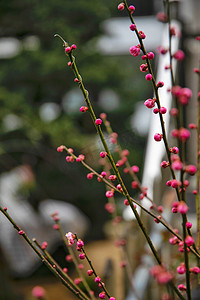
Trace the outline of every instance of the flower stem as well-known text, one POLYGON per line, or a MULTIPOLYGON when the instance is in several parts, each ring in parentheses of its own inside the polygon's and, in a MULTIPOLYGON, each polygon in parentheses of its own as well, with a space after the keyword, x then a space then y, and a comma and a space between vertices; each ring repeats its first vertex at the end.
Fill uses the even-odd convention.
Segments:
MULTIPOLYGON (((40 258, 41 260, 56 277, 61 280, 62 284, 64 285, 81 300, 88 300, 88 298, 85 298, 68 283, 58 272, 51 264, 46 257, 41 254, 41 253, 34 245, 28 237, 24 231, 21 235, 26 241, 34 251, 40 258)), ((3 209, 0 205, 0 210, 10 222, 17 231, 20 232, 21 230, 17 224, 15 222, 10 216, 7 212, 7 210, 3 209)))

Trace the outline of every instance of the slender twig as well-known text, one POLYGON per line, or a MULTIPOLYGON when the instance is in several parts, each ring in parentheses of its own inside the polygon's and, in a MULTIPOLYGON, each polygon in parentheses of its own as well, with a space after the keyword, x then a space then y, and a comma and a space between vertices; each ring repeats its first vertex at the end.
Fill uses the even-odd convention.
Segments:
POLYGON ((61 280, 62 284, 64 285, 81 300, 85 300, 88 298, 85 298, 68 283, 58 272, 51 264, 46 257, 41 254, 41 253, 34 245, 24 231, 22 230, 21 229, 10 216, 7 211, 8 210, 4 209, 0 206, 0 210, 10 222, 13 226, 18 232, 26 241, 37 255, 38 255, 41 260, 56 277, 61 280))
MULTIPOLYGON (((182 229, 183 233, 184 249, 184 258, 186 273, 185 271, 186 283, 186 291, 188 300, 192 299, 191 298, 191 285, 190 280, 189 261, 189 257, 187 243, 186 245, 185 241, 187 234, 187 227, 186 229, 187 218, 186 214, 182 214, 182 229)), ((169 30, 168 28, 169 36, 169 46, 170 68, 170 73, 171 77, 172 87, 175 86, 175 82, 172 63, 172 47, 171 42, 172 38, 171 31, 171 9, 170 11, 171 6, 169 2, 169 0, 166 0, 167 14, 168 22, 169 30)), ((176 107, 178 110, 178 114, 176 118, 176 128, 179 129, 183 124, 183 108, 178 102, 176 97, 174 97, 176 107)), ((185 143, 179 139, 178 138, 179 153, 182 163, 185 163, 185 143)), ((181 200, 185 202, 186 202, 185 198, 184 181, 184 172, 185 171, 181 170, 180 174, 182 186, 181 195, 181 200)))
POLYGON ((91 291, 89 286, 86 280, 85 279, 84 275, 81 270, 80 270, 78 266, 79 264, 77 258, 75 254, 71 248, 68 244, 67 240, 64 233, 60 223, 59 221, 56 221, 57 224, 59 224, 58 231, 64 243, 64 244, 69 252, 69 253, 71 256, 75 266, 76 270, 79 275, 79 276, 82 280, 82 282, 89 295, 89 297, 93 300, 95 300, 95 297, 89 292, 91 291))
MULTIPOLYGON (((142 204, 133 198, 131 196, 130 199, 133 203, 137 205, 145 212, 162 224, 168 231, 179 239, 179 241, 182 241, 182 237, 176 233, 171 226, 166 223, 162 218, 158 218, 158 216, 141 205, 142 204)), ((111 183, 106 179, 102 177, 102 176, 86 163, 83 161, 81 161, 81 164, 99 178, 100 177, 102 182, 103 182, 112 189, 117 192, 124 196, 124 193, 118 189, 111 183)), ((69 150, 66 146, 62 145, 62 146, 67 152, 70 155, 76 160, 77 158, 77 156, 69 150)), ((194 254, 199 258, 200 258, 200 254, 194 249, 191 246, 190 248, 191 252, 194 254)))
POLYGON ((74 288, 72 289, 77 290, 77 292, 81 294, 81 295, 85 300, 89 300, 89 299, 81 289, 76 285, 75 285, 73 281, 67 273, 65 273, 59 265, 50 254, 46 249, 43 249, 39 242, 34 238, 33 241, 37 246, 44 254, 53 267, 53 268, 57 270, 57 271, 60 275, 61 276, 67 281, 69 281, 69 284, 74 288))
MULTIPOLYGON (((78 82, 79 87, 82 92, 85 101, 87 106, 93 122, 99 136, 106 152, 111 165, 119 183, 120 184, 124 195, 128 201, 133 213, 134 214, 139 226, 142 231, 151 250, 158 264, 161 265, 162 263, 158 253, 152 242, 152 241, 144 225, 136 208, 133 204, 127 189, 116 166, 113 158, 107 144, 102 131, 101 126, 95 123, 96 119, 97 119, 91 104, 88 91, 85 88, 82 79, 81 75, 79 73, 77 66, 75 62, 75 58, 72 54, 72 51, 68 52, 64 51, 69 58, 71 63, 71 67, 74 73, 76 81, 78 82)), ((171 160, 170 155, 169 148, 167 143, 166 134, 164 133, 165 135, 165 143, 168 150, 169 155, 169 159, 171 160)), ((62 41, 64 41, 64 45, 65 49, 68 47, 68 43, 65 42, 63 38, 62 37, 62 41)), ((176 288, 177 287, 173 286, 174 289, 177 294, 181 294, 180 293, 176 288)), ((164 131, 165 131, 164 123, 163 118, 162 120, 163 130, 164 131)), ((171 173, 174 173, 173 169, 171 173)), ((161 117, 162 118, 162 115, 160 113, 161 117)), ((155 84, 155 80, 154 78, 154 82, 155 84)), ((144 50, 144 45, 143 48, 144 50)))

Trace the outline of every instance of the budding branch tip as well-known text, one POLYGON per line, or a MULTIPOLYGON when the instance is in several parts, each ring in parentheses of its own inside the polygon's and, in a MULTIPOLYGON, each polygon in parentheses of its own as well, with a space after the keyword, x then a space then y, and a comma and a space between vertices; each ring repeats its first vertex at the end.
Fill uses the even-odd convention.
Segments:
POLYGON ((58 37, 63 41, 64 45, 62 46, 66 47, 68 44, 67 43, 63 38, 63 37, 56 33, 55 35, 54 33, 54 37, 58 37))

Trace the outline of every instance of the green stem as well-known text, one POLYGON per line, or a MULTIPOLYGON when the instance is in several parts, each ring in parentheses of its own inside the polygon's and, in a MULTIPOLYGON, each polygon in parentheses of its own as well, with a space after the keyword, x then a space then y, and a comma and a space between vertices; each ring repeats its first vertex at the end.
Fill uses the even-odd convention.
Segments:
MULTIPOLYGON (((75 58, 73 56, 71 52, 67 54, 66 55, 70 58, 72 69, 76 78, 78 79, 79 87, 80 88, 82 92, 89 111, 92 119, 96 128, 97 132, 99 135, 105 150, 107 152, 107 156, 110 162, 114 172, 117 177, 118 181, 121 186, 124 195, 127 199, 134 214, 139 226, 141 229, 153 253, 155 258, 160 265, 162 263, 161 262, 158 254, 146 230, 142 221, 141 220, 139 215, 130 198, 130 196, 127 190, 119 172, 116 166, 113 158, 105 140, 104 136, 102 132, 101 126, 95 124, 96 118, 95 114, 88 96, 88 93, 84 86, 82 79, 78 71, 78 69, 75 62, 75 58)), ((68 45, 66 43, 64 46, 68 45)))
MULTIPOLYGON (((81 248, 83 252, 85 255, 85 257, 87 261, 90 266, 90 267, 92 270, 96 278, 98 276, 96 272, 94 267, 93 266, 93 265, 86 252, 83 246, 82 248, 81 248)), ((111 297, 105 286, 103 282, 101 280, 100 284, 105 293, 108 297, 109 298, 111 297)), ((78 241, 78 237, 76 235, 76 237, 78 241)))
MULTIPOLYGON (((191 288, 190 279, 189 262, 189 258, 187 248, 187 244, 186 246, 185 240, 187 233, 186 225, 187 219, 187 218, 186 214, 182 214, 182 228, 183 232, 184 248, 184 257, 186 272, 185 271, 186 283, 186 291, 188 300, 192 299, 191 298, 191 288)), ((171 24, 171 20, 170 5, 169 0, 166 1, 167 9, 167 13, 169 29, 168 31, 169 33, 169 48, 170 66, 171 78, 172 86, 175 86, 175 81, 173 72, 172 59, 172 54, 171 39, 172 39, 170 31, 171 24)), ((179 105, 176 97, 174 98, 176 107, 178 110, 178 115, 176 118, 176 129, 180 129, 181 125, 183 122, 183 108, 179 105)), ((185 163, 185 143, 180 141, 178 138, 178 140, 179 152, 182 163, 185 163)), ((181 181, 182 185, 181 198, 182 201, 186 202, 185 200, 184 181, 184 172, 185 171, 181 170, 181 181)))
MULTIPOLYGON (((74 289, 57 271, 51 264, 47 259, 47 258, 40 253, 40 252, 34 245, 28 237, 25 232, 21 235, 23 237, 33 250, 39 257, 42 261, 48 268, 57 278, 61 280, 62 284, 64 285, 81 300, 85 300, 80 293, 75 290, 74 289)), ((20 232, 21 230, 19 227, 5 210, 0 206, 0 210, 10 222, 17 231, 20 232)))
POLYGON ((86 280, 85 279, 84 275, 80 269, 79 270, 78 263, 79 265, 77 258, 75 254, 71 248, 71 247, 68 246, 67 240, 62 229, 62 227, 61 227, 59 222, 57 221, 55 222, 59 223, 59 228, 58 230, 63 241, 71 256, 75 266, 76 270, 79 275, 79 276, 82 280, 82 282, 89 295, 92 300, 93 300, 97 299, 90 293, 90 288, 86 280))
POLYGON ((65 273, 55 260, 53 258, 50 254, 46 249, 42 249, 41 245, 39 243, 36 239, 33 239, 34 242, 37 246, 44 254, 45 256, 51 264, 63 278, 67 281, 69 281, 70 285, 72 286, 74 290, 78 290, 76 291, 81 294, 81 295, 85 300, 89 300, 89 299, 85 294, 78 286, 74 284, 73 280, 69 277, 69 275, 65 273))
MULTIPOLYGON (((142 204, 134 199, 135 198, 130 197, 130 200, 137 205, 145 212, 158 221, 171 233, 179 239, 179 241, 182 241, 182 238, 172 229, 170 225, 165 222, 161 217, 161 219, 156 215, 141 205, 142 204)), ((123 191, 118 190, 115 186, 106 179, 104 178, 97 172, 87 164, 83 161, 81 161, 82 165, 98 177, 100 177, 105 184, 115 191, 121 194, 126 198, 123 191)), ((63 146, 64 148, 70 156, 71 155, 76 161, 77 157, 74 153, 71 153, 66 146, 63 146)), ((200 258, 200 255, 196 249, 194 250, 191 246, 190 248, 191 252, 199 258, 200 258)))
MULTIPOLYGON (((200 250, 200 96, 198 96, 198 100, 197 102, 198 106, 197 123, 197 165, 196 184, 196 188, 197 192, 196 197, 196 206, 197 224, 197 246, 200 250)), ((198 91, 200 91, 200 75, 198 75, 198 91)))
MULTIPOLYGON (((156 102, 159 109, 161 108, 160 100, 158 92, 158 89, 150 61, 148 58, 146 50, 144 46, 143 41, 140 37, 138 31, 136 27, 135 32, 136 34, 140 44, 143 54, 146 55, 146 64, 147 62, 149 72, 152 76, 152 82, 153 88, 155 95, 156 102)), ((168 146, 167 136, 164 123, 163 116, 159 111, 160 124, 161 124, 163 139, 168 160, 171 173, 173 179, 176 179, 175 173, 171 166, 172 163, 171 158, 171 154, 169 150, 169 144, 168 146)), ((133 17, 128 8, 127 1, 125 0, 124 3, 126 8, 129 15, 130 21, 131 19, 132 24, 135 24, 133 17)), ((176 188, 176 192, 178 200, 180 201, 180 193, 178 188, 176 188)))

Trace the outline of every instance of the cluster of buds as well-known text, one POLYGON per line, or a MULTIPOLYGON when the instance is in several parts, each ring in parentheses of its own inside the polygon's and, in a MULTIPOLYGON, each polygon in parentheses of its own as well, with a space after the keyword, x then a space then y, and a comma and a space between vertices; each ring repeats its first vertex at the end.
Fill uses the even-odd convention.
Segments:
POLYGON ((186 214, 187 213, 189 209, 187 205, 184 201, 175 201, 172 205, 172 211, 173 213, 177 213, 178 212, 182 214, 186 214))
POLYGON ((189 101, 189 100, 192 96, 192 91, 188 88, 183 88, 177 85, 175 86, 171 89, 172 96, 173 95, 177 99, 179 103, 183 105, 187 105, 189 101))
POLYGON ((70 46, 68 46, 65 48, 65 52, 68 54, 74 50, 78 49, 76 48, 78 47, 74 44, 70 46))
POLYGON ((166 284, 170 282, 173 278, 173 274, 165 269, 164 267, 165 266, 159 265, 152 267, 150 271, 151 275, 156 278, 157 282, 160 284, 166 284))

